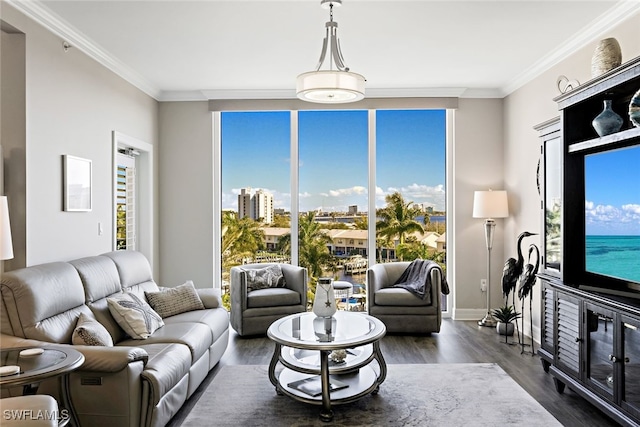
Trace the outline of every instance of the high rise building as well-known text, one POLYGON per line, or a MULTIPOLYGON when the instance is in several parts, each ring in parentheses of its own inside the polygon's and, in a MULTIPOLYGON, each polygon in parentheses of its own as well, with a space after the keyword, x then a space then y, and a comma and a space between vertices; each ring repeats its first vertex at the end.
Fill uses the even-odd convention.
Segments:
POLYGON ((238 218, 241 219, 245 217, 251 217, 251 187, 241 189, 241 193, 238 196, 238 218))
POLYGON ((262 220, 265 224, 269 224, 273 222, 274 215, 273 196, 269 193, 261 189, 256 190, 254 194, 251 194, 252 190, 250 187, 241 189, 241 192, 238 196, 238 217, 240 218, 249 217, 255 220, 262 220))

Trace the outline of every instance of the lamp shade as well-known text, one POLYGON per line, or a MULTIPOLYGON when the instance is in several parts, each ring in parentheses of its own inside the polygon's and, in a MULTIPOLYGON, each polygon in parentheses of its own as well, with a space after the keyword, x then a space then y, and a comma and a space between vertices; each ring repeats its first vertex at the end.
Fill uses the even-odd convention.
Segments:
POLYGON ((365 78, 361 75, 356 73, 344 71, 324 70, 321 70, 300 74, 297 79, 297 97, 306 101, 320 103, 345 103, 358 101, 364 98, 365 84, 365 78))
POLYGON ((12 240, 9 217, 8 204, 6 196, 0 196, 0 260, 5 260, 13 258, 12 240))
POLYGON ((507 192, 503 190, 495 191, 490 190, 486 191, 474 191, 473 218, 504 218, 509 216, 508 207, 507 192))

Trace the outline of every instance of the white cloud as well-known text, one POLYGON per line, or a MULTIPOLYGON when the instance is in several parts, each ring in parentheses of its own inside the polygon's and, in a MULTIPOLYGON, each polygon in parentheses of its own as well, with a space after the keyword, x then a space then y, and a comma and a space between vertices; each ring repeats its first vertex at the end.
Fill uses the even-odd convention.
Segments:
POLYGON ((325 196, 338 197, 348 196, 355 195, 362 195, 367 194, 367 189, 362 186, 352 186, 354 187, 333 190, 329 190, 329 193, 325 196))
POLYGON ((640 205, 636 204, 627 204, 623 205, 619 208, 611 205, 597 205, 593 202, 589 201, 585 201, 585 219, 587 224, 595 230, 601 232, 624 233, 635 232, 632 230, 640 230, 640 205))

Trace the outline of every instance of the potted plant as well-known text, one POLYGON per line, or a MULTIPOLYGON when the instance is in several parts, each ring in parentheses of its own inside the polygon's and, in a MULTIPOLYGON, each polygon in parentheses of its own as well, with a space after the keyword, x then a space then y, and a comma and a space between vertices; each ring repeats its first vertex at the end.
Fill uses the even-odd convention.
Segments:
POLYGON ((514 333, 514 326, 512 321, 516 320, 522 316, 515 310, 514 306, 505 305, 501 307, 493 310, 493 315, 496 319, 498 321, 496 327, 497 332, 501 335, 505 335, 505 343, 508 336, 512 336, 514 333))

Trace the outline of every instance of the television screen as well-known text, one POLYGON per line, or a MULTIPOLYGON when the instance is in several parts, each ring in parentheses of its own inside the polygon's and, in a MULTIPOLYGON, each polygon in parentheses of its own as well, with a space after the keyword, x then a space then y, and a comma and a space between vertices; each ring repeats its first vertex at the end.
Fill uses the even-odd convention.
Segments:
POLYGON ((585 263, 587 272, 608 276, 628 282, 640 283, 640 145, 626 148, 592 154, 585 156, 585 263))

